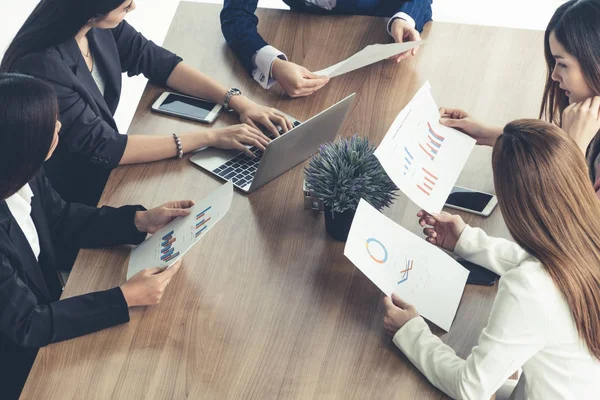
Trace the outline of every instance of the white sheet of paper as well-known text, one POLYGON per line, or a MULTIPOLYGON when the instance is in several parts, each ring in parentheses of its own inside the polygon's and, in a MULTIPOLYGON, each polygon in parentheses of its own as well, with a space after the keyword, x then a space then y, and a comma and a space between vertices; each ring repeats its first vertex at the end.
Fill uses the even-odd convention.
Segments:
POLYGON ((398 115, 381 143, 374 153, 389 176, 402 192, 420 207, 431 213, 439 213, 458 178, 475 145, 476 140, 454 129, 439 124, 439 111, 432 94, 430 84, 426 82, 404 109, 398 115))
POLYGON ((334 65, 313 73, 317 75, 326 76, 332 78, 386 59, 417 47, 424 43, 424 41, 411 41, 413 42, 382 44, 376 44, 367 46, 363 49, 350 57, 334 65))
POLYGON ((148 268, 172 265, 183 256, 192 247, 201 240, 224 215, 228 212, 233 198, 233 184, 228 182, 201 200, 196 202, 188 216, 176 219, 155 233, 131 251, 127 275, 127 279, 142 270, 148 268))
POLYGON ((344 255, 357 267, 378 287, 388 296, 394 293, 398 294, 402 299, 415 306, 422 316, 446 331, 450 329, 458 308, 469 272, 463 267, 440 249, 402 227, 379 212, 367 202, 361 199, 356 212, 345 247, 344 255))

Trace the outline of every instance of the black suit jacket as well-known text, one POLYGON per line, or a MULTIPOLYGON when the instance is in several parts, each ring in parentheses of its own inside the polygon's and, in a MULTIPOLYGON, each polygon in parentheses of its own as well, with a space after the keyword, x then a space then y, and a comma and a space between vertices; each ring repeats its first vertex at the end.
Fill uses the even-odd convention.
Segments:
POLYGON ((120 163, 127 141, 127 135, 120 135, 113 117, 119 102, 122 84, 121 79, 122 72, 127 72, 129 76, 143 74, 154 83, 165 86, 168 78, 175 67, 182 59, 145 38, 125 21, 112 30, 92 29, 87 36, 96 65, 103 74, 106 86, 104 97, 100 92, 89 70, 74 37, 57 46, 25 56, 16 63, 15 71, 43 79, 52 84, 58 96, 62 126, 58 148, 52 158, 46 162, 46 173, 54 188, 66 201, 93 205, 97 204, 111 170, 120 163))
POLYGON ((31 215, 39 237, 40 247, 39 261, 36 259, 26 238, 4 200, 0 204, 0 399, 17 399, 39 347, 83 335, 129 321, 128 307, 119 287, 108 290, 59 300, 62 291, 55 259, 55 248, 67 242, 78 247, 95 248, 123 244, 137 244, 143 241, 146 235, 135 228, 134 221, 135 212, 144 208, 139 206, 127 206, 119 208, 104 207, 98 208, 77 204, 66 204, 52 188, 41 171, 30 183, 33 194, 31 215))

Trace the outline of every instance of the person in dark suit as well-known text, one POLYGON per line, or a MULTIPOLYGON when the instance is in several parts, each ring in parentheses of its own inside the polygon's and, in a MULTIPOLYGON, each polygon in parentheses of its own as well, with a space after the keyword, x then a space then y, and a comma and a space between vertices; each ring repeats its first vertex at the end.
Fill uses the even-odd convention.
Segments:
MULTIPOLYGON (((228 44, 249 73, 263 88, 268 89, 277 82, 290 97, 308 96, 323 87, 329 81, 327 77, 315 75, 304 67, 288 60, 285 54, 267 43, 257 31, 258 19, 255 14, 258 0, 225 0, 220 16, 222 32, 228 44)), ((387 31, 397 43, 420 40, 420 33, 424 26, 432 17, 431 0, 282 0, 294 11, 326 15, 336 14, 349 15, 362 15, 388 17, 387 31)), ((393 57, 398 62, 411 55, 417 55, 417 48, 393 57)), ((318 41, 319 37, 312 40, 318 41)))
POLYGON ((277 124, 285 133, 291 124, 280 111, 259 105, 245 97, 235 88, 227 89, 206 75, 184 63, 181 58, 149 41, 123 20, 126 14, 135 9, 135 0, 41 0, 10 44, 0 66, 2 72, 19 72, 43 79, 52 84, 58 95, 62 128, 60 132, 61 139, 55 155, 45 167, 48 178, 60 195, 67 201, 96 205, 103 190, 111 169, 119 165, 148 162, 169 158, 207 146, 238 149, 253 155, 244 145, 249 144, 264 150, 269 140, 257 127, 262 125, 278 137, 277 124), (122 71, 130 76, 143 74, 155 84, 169 87, 176 91, 217 102, 238 113, 243 124, 223 128, 164 135, 121 135, 113 117, 120 99, 122 71))
POLYGON ((193 202, 189 201, 175 202, 147 211, 142 206, 106 207, 98 208, 64 201, 53 189, 41 169, 45 160, 51 156, 58 143, 60 124, 57 120, 58 102, 52 87, 43 81, 23 75, 1 73, 0 78, 0 372, 0 399, 17 399, 39 348, 49 344, 77 337, 129 321, 128 307, 158 304, 170 280, 179 268, 178 264, 167 270, 160 268, 150 268, 139 273, 119 287, 60 300, 62 289, 56 257, 56 250, 66 244, 79 247, 95 248, 126 244, 138 244, 144 240, 147 233, 153 233, 178 216, 187 215, 193 202))

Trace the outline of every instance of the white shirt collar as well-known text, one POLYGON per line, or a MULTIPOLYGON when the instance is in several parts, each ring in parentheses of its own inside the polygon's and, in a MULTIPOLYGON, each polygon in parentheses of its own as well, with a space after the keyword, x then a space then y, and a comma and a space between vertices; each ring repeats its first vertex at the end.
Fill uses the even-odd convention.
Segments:
POLYGON ((25 185, 9 198, 9 199, 13 197, 14 196, 18 196, 29 204, 31 204, 31 200, 34 195, 29 184, 25 184, 25 185))
POLYGON ((40 248, 39 239, 36 228, 31 216, 31 201, 33 193, 28 183, 26 184, 13 195, 6 199, 6 203, 10 211, 26 238, 37 260, 40 253, 40 248))

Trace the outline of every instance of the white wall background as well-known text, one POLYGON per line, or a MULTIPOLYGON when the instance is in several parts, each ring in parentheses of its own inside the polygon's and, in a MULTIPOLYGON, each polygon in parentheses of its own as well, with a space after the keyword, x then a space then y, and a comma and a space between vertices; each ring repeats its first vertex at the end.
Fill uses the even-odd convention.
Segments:
MULTIPOLYGON (((433 0, 433 20, 448 22, 544 30, 555 9, 566 0, 433 0)), ((163 41, 178 4, 180 0, 137 0, 137 9, 128 16, 127 20, 148 38, 159 44, 163 41)), ((37 3, 37 0, 21 0, 17 1, 0 1, 0 54, 2 54, 23 22, 37 3)), ((123 94, 115 118, 122 133, 127 131, 146 81, 143 77, 123 79, 123 94)), ((285 9, 289 8, 280 0, 259 0, 259 7, 285 9)), ((222 3, 222 0, 205 0, 203 2, 222 3)))

